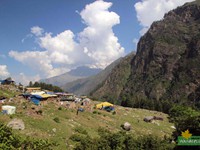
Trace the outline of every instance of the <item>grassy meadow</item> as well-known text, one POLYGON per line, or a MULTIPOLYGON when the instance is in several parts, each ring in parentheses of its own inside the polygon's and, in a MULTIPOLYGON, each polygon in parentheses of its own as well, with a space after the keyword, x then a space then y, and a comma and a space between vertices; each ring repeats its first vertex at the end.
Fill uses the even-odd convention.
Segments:
POLYGON ((97 104, 97 101, 93 101, 87 106, 83 106, 85 111, 77 113, 77 108, 80 107, 79 104, 74 105, 74 107, 69 109, 66 105, 62 105, 54 100, 48 100, 44 102, 39 106, 37 106, 20 96, 13 98, 13 102, 7 102, 5 103, 16 107, 16 113, 13 115, 6 115, 0 114, 0 121, 6 124, 14 118, 18 118, 23 120, 25 124, 25 130, 15 130, 14 132, 21 135, 23 137, 37 138, 48 139, 57 143, 58 143, 57 149, 59 150, 69 148, 67 149, 72 149, 74 144, 69 138, 71 136, 78 130, 85 130, 88 132, 89 136, 94 137, 98 136, 97 132, 100 127, 105 128, 113 132, 116 132, 122 130, 121 125, 128 121, 131 125, 131 130, 126 133, 131 133, 137 136, 145 135, 149 134, 154 135, 159 137, 170 136, 173 130, 171 127, 173 124, 169 123, 168 119, 166 114, 159 112, 142 109, 128 108, 123 107, 119 106, 115 106, 115 113, 111 112, 107 112, 103 110, 94 109, 95 104, 97 104), (165 118, 162 122, 157 120, 150 123, 143 122, 143 118, 147 116, 159 116, 165 118))

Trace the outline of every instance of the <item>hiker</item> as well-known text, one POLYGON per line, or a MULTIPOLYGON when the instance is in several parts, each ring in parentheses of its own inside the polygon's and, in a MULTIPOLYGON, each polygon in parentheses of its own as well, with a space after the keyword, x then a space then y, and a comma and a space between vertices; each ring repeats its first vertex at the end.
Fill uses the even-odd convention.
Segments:
POLYGON ((78 115, 79 109, 78 107, 76 114, 77 115, 78 115))

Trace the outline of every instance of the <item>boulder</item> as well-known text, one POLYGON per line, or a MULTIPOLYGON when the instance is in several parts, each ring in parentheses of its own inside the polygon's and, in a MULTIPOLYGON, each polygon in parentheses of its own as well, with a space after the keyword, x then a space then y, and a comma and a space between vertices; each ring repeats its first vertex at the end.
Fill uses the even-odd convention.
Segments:
POLYGON ((150 122, 154 120, 154 117, 152 116, 148 116, 143 119, 145 122, 150 122))
POLYGON ((127 122, 126 121, 123 125, 123 129, 127 131, 130 131, 131 127, 131 124, 127 122))
POLYGON ((16 119, 11 120, 7 125, 9 127, 13 129, 20 130, 24 130, 25 129, 25 125, 23 121, 20 119, 14 118, 16 119))

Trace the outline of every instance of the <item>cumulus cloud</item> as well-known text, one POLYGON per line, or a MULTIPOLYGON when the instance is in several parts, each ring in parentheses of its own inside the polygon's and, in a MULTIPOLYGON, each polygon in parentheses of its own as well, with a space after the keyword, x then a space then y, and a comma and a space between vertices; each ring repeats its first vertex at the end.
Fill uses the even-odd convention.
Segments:
POLYGON ((99 68, 104 68, 113 61, 118 58, 124 54, 124 49, 120 44, 117 37, 115 36, 113 32, 112 27, 120 23, 120 18, 117 14, 113 12, 109 12, 108 10, 112 5, 112 3, 101 1, 97 1, 93 3, 86 6, 84 10, 82 10, 80 14, 82 18, 84 23, 88 26, 79 34, 79 38, 80 44, 83 49, 85 54, 87 54, 89 58, 91 58, 93 62, 91 66, 99 68))
POLYGON ((7 66, 5 65, 0 65, 0 78, 8 77, 10 74, 8 71, 7 66))
POLYGON ((55 76, 59 74, 61 74, 67 71, 67 69, 65 68, 59 67, 61 68, 55 68, 52 64, 52 60, 49 58, 48 51, 27 51, 23 52, 11 51, 9 52, 9 56, 14 58, 18 61, 24 64, 29 66, 33 69, 38 71, 46 77, 50 77, 55 76))
POLYGON ((42 36, 43 32, 44 34, 44 29, 38 26, 35 26, 31 28, 31 33, 35 35, 36 36, 42 36))
POLYGON ((143 28, 140 32, 141 35, 143 35, 149 28, 151 24, 155 21, 159 20, 163 18, 164 14, 173 9, 174 9, 179 6, 183 5, 184 3, 193 1, 195 0, 141 0, 141 1, 136 3, 134 6, 137 14, 137 18, 140 23, 140 24, 143 28))
POLYGON ((41 47, 46 49, 48 52, 49 57, 54 61, 52 62, 61 63, 72 64, 74 60, 70 56, 70 54, 74 52, 75 50, 76 43, 74 41, 74 35, 72 31, 68 30, 65 31, 59 34, 54 37, 52 37, 50 33, 48 33, 43 37, 40 38, 40 45, 41 47))
POLYGON ((34 35, 38 44, 43 51, 37 50, 33 51, 29 51, 19 52, 15 50, 10 51, 9 56, 24 64, 29 66, 33 69, 37 70, 44 77, 49 77, 58 75, 63 73, 69 70, 74 67, 82 65, 86 65, 91 67, 100 68, 104 68, 111 63, 111 62, 124 55, 124 48, 120 44, 112 29, 116 25, 120 23, 120 17, 115 13, 108 10, 112 5, 112 3, 107 2, 101 1, 96 1, 88 5, 79 13, 82 19, 82 21, 87 27, 81 32, 75 35, 71 30, 66 30, 54 36, 50 33, 45 32, 41 27, 35 26, 31 28, 31 34, 34 35), (75 41, 75 36, 79 37, 77 41, 75 41))

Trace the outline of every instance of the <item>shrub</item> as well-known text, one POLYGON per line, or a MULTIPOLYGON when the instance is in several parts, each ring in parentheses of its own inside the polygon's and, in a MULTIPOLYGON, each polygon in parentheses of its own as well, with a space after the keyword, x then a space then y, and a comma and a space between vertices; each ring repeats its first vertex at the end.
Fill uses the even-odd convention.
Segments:
POLYGON ((76 127, 75 130, 75 132, 86 135, 88 134, 86 130, 84 128, 80 127, 76 127))
POLYGON ((54 148, 52 147, 57 146, 58 146, 57 144, 49 141, 45 139, 40 139, 24 138, 24 139, 19 136, 18 136, 14 134, 13 133, 11 128, 9 128, 1 123, 0 124, 0 149, 7 150, 19 149, 28 150, 47 150, 53 150, 54 148))
POLYGON ((59 107, 58 110, 62 110, 62 107, 59 107))
POLYGON ((77 127, 73 130, 75 130, 75 132, 86 135, 88 134, 86 130, 83 128, 81 127, 77 127))
POLYGON ((116 113, 116 111, 114 111, 113 110, 112 115, 115 115, 116 113))
POLYGON ((43 111, 41 110, 36 111, 37 114, 42 115, 43 111))
POLYGON ((57 117, 56 116, 53 120, 57 123, 60 123, 60 119, 57 117))
POLYGON ((96 114, 99 113, 95 110, 94 112, 93 110, 93 114, 96 114))
POLYGON ((88 136, 89 135, 85 136, 81 134, 76 134, 71 136, 70 139, 78 143, 74 149, 77 150, 95 150, 100 149, 109 150, 113 149, 114 150, 121 150, 125 149, 129 150, 136 149, 153 149, 158 150, 156 149, 168 150, 173 149, 174 145, 170 143, 170 140, 168 139, 160 139, 151 135, 142 137, 142 136, 137 138, 133 135, 129 134, 126 134, 126 132, 122 132, 112 133, 108 130, 107 129, 99 128, 98 132, 99 136, 100 137, 92 138, 88 136))

